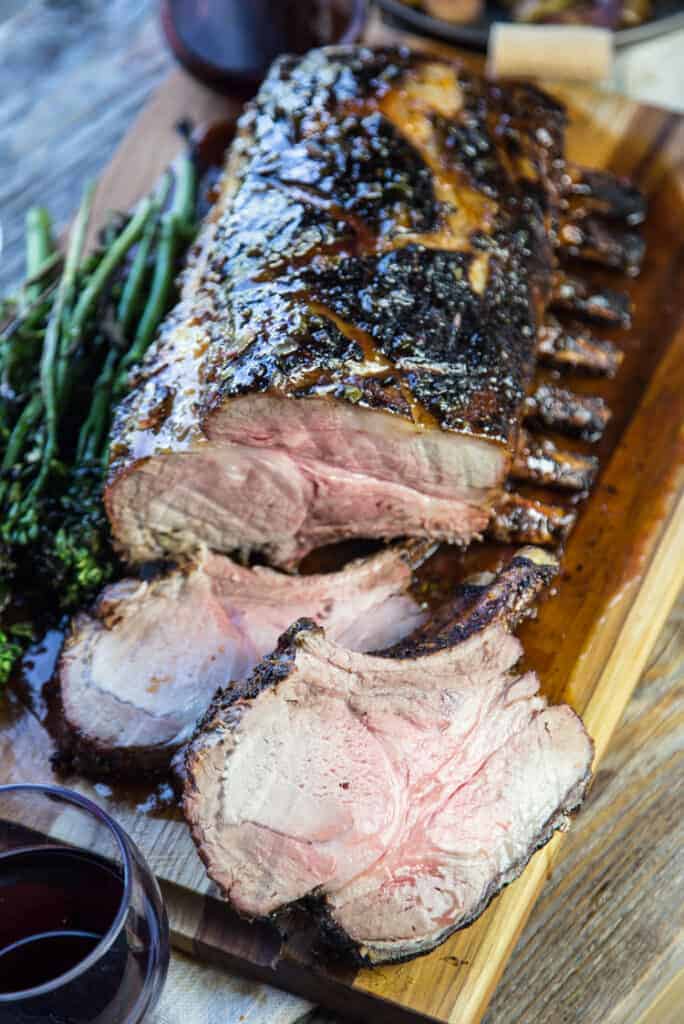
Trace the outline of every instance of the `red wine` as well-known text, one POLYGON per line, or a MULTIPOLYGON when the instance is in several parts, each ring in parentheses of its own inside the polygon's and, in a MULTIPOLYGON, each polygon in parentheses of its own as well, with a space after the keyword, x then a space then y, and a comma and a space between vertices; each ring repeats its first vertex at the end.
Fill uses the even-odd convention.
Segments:
MULTIPOLYGON (((43 846, 0 853, 0 995, 24 991, 54 981, 83 962, 108 933, 120 908, 124 892, 123 876, 116 866, 93 854, 57 846, 43 846)), ((119 1024, 125 1017, 125 1008, 133 1005, 144 982, 147 954, 145 943, 130 950, 123 929, 107 951, 74 979, 43 996, 27 998, 8 1004, 0 1001, 0 1024, 58 1020, 67 1024, 80 1024, 97 1020, 99 1024, 119 1024)))
POLYGON ((214 88, 228 92, 254 89, 276 56, 283 53, 303 53, 312 47, 342 41, 350 41, 360 33, 363 22, 364 6, 357 0, 305 0, 162 0, 162 24, 169 43, 176 56, 191 73, 214 88))

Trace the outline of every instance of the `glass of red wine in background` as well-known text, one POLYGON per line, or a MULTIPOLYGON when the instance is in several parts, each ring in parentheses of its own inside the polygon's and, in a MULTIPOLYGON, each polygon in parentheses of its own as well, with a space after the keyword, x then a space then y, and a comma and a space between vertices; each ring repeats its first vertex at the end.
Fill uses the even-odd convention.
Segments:
POLYGON ((133 842, 119 826, 95 804, 76 793, 59 787, 28 785, 0 786, 0 1024, 96 1024, 138 1024, 157 1001, 165 979, 169 961, 168 922, 157 883, 133 842))
POLYGON ((301 54, 314 47, 331 44, 347 44, 359 41, 365 24, 367 11, 367 0, 161 0, 162 25, 168 42, 176 57, 192 75, 217 91, 244 94, 254 92, 275 57, 283 53, 301 54))

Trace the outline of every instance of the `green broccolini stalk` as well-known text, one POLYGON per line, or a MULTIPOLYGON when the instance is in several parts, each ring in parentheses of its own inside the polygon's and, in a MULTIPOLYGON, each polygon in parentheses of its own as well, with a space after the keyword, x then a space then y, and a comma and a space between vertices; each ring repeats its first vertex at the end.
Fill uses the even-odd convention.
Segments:
POLYGON ((18 293, 0 306, 0 687, 28 645, 45 628, 92 598, 104 583, 122 570, 111 545, 102 496, 113 404, 127 386, 127 369, 143 357, 175 295, 174 282, 180 261, 194 233, 197 184, 194 162, 188 151, 177 163, 171 207, 164 213, 172 178, 168 173, 152 196, 143 199, 131 216, 111 216, 97 248, 83 255, 95 188, 87 187, 63 257, 54 248, 49 214, 42 208, 30 209, 26 219, 26 279, 18 293))
POLYGON ((161 185, 154 197, 152 213, 145 226, 140 244, 134 258, 122 292, 117 311, 117 319, 124 335, 128 336, 134 325, 148 269, 148 265, 153 244, 158 231, 160 214, 166 202, 172 179, 168 173, 163 176, 161 185))
POLYGON ((179 162, 171 207, 162 217, 158 240, 155 266, 149 295, 137 327, 133 344, 122 360, 119 375, 116 386, 119 392, 125 388, 126 378, 124 372, 142 359, 152 340, 168 305, 172 287, 178 247, 182 240, 194 236, 194 214, 196 203, 197 184, 195 164, 189 154, 185 154, 179 162))
POLYGON ((54 255, 54 244, 52 238, 52 230, 50 217, 47 211, 42 207, 34 207, 28 210, 26 218, 26 262, 27 280, 24 291, 27 301, 31 302, 36 300, 40 293, 40 284, 34 277, 40 273, 44 266, 54 255))
MULTIPOLYGON (((92 312, 105 284, 115 269, 122 261, 132 246, 138 241, 153 210, 152 201, 147 198, 142 201, 134 215, 106 252, 79 297, 70 320, 68 337, 73 345, 79 341, 88 317, 92 312)), ((65 354, 69 347, 65 345, 65 354)))
MULTIPOLYGON (((40 383, 46 423, 47 436, 39 472, 26 499, 30 502, 38 496, 45 482, 57 445, 57 430, 59 411, 57 396, 56 362, 65 313, 71 303, 76 287, 76 277, 91 211, 95 186, 91 182, 87 187, 71 234, 62 276, 48 321, 40 364, 40 383)), ((24 515, 31 512, 23 503, 24 515)))

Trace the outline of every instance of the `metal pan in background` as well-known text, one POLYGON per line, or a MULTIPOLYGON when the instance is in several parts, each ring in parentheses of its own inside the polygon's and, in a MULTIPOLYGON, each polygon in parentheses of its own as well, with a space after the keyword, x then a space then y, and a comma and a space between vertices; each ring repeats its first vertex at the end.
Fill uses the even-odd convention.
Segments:
MULTIPOLYGON (((483 15, 474 22, 467 24, 453 24, 433 17, 398 0, 376 0, 379 6, 403 27, 410 28, 422 34, 439 38, 463 46, 486 51, 490 27, 496 22, 511 22, 510 11, 498 3, 487 2, 483 15)), ((619 29, 614 32, 615 46, 620 47, 648 40, 684 27, 684 3, 680 0, 654 0, 654 16, 642 24, 629 28, 619 29)))

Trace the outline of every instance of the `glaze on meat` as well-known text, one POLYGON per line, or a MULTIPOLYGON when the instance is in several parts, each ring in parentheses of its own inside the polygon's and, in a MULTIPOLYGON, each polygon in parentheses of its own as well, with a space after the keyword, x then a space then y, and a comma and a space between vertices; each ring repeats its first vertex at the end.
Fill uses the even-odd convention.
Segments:
POLYGON ((277 62, 241 123, 218 200, 188 269, 182 296, 117 417, 106 503, 116 539, 132 561, 190 552, 203 543, 219 551, 263 552, 274 564, 290 566, 315 547, 348 536, 424 536, 464 543, 483 532, 510 465, 523 401, 535 367, 536 336, 552 291, 557 219, 560 211, 564 113, 554 101, 531 85, 502 88, 447 62, 396 50, 328 49, 277 62))

